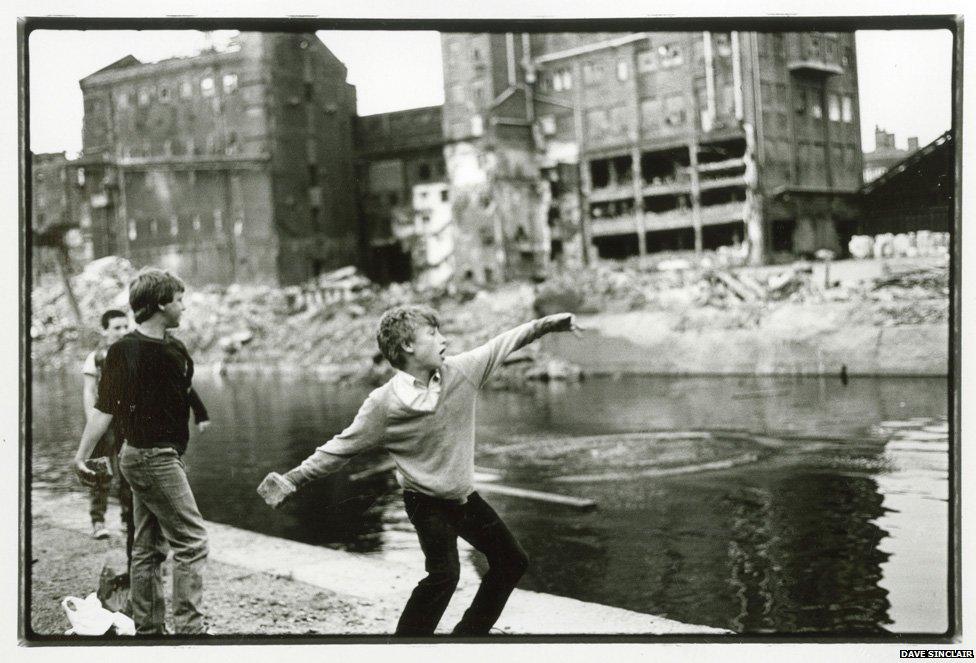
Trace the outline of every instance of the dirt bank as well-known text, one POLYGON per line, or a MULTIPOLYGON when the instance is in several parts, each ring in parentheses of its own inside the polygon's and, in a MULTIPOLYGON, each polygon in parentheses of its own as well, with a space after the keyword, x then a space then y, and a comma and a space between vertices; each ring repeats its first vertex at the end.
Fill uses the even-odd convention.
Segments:
MULTIPOLYGON (((510 283, 484 290, 464 289, 424 290, 406 283, 380 288, 348 268, 295 287, 241 286, 190 288, 185 298, 187 310, 178 333, 198 362, 235 370, 285 371, 314 374, 327 381, 383 381, 392 371, 378 355, 373 335, 381 313, 392 305, 411 302, 428 304, 437 309, 452 352, 471 348, 506 329, 541 314, 567 310, 586 316, 599 333, 590 342, 570 347, 572 339, 531 345, 496 375, 496 386, 515 386, 528 378, 573 377, 577 372, 561 358, 592 372, 616 372, 621 364, 639 372, 787 374, 833 372, 845 365, 853 372, 929 374, 945 362, 948 321, 948 268, 944 257, 846 261, 830 265, 801 263, 776 267, 723 269, 711 266, 707 257, 664 260, 642 265, 613 263, 556 271, 542 284, 510 283), (666 354, 650 364, 640 357, 649 350, 666 354), (811 340, 811 323, 821 336, 811 340), (880 359, 862 362, 857 358, 870 355, 880 359), (657 339, 651 346, 645 341, 650 333, 657 339)), ((125 286, 135 271, 126 260, 111 257, 92 262, 73 282, 83 318, 79 326, 58 282, 44 282, 33 289, 30 352, 36 368, 75 367, 97 341, 97 317, 109 306, 125 309, 125 286)))

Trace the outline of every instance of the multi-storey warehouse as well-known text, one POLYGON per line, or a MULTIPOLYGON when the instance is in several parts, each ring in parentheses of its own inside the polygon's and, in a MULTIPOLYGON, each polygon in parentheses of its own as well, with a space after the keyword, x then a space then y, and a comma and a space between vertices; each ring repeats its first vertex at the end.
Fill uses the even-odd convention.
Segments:
POLYGON ((855 213, 850 200, 862 182, 854 38, 851 33, 685 33, 444 34, 446 159, 457 201, 480 213, 456 216, 467 272, 484 278, 525 269, 536 271, 567 250, 585 255, 593 245, 601 256, 618 257, 665 249, 693 249, 748 242, 752 262, 761 262, 776 252, 807 253, 819 248, 838 249, 855 213))
POLYGON ((346 67, 312 34, 241 33, 232 47, 145 65, 129 56, 81 80, 84 101, 83 155, 69 166, 81 172, 68 178, 79 186, 82 202, 78 214, 88 222, 95 241, 95 256, 114 254, 128 257, 137 265, 151 264, 171 267, 192 282, 247 282, 296 283, 325 270, 357 262, 362 240, 357 223, 351 128, 355 115, 355 89, 346 82, 346 67))

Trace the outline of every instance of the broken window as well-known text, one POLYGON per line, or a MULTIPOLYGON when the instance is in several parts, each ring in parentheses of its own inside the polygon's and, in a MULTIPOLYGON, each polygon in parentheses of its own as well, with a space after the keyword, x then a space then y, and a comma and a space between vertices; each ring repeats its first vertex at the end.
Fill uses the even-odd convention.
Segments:
POLYGON ((658 47, 657 51, 660 59, 661 66, 667 68, 681 65, 683 62, 682 50, 679 43, 673 43, 664 44, 658 47))
POLYGON ((597 160, 589 162, 592 188, 603 188, 608 186, 610 182, 610 174, 609 161, 605 159, 597 160))
POLYGON ((853 122, 852 97, 848 95, 843 95, 841 102, 841 112, 842 122, 849 123, 853 122))
POLYGON ((841 118, 840 100, 836 94, 828 94, 828 116, 830 121, 839 122, 841 118))
POLYGON ((810 89, 812 90, 808 90, 810 112, 811 118, 820 119, 823 117, 823 111, 819 94, 817 90, 810 89))
POLYGON ((684 125, 686 121, 685 99, 682 94, 674 94, 665 98, 665 105, 664 109, 665 115, 665 125, 671 127, 676 127, 684 125))

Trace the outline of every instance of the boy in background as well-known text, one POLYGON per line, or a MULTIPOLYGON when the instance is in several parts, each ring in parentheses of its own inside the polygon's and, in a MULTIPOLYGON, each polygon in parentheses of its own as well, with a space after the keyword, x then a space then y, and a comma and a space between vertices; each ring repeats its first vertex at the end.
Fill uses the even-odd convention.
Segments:
MULTIPOLYGON (((128 332, 129 324, 128 317, 124 312, 114 309, 104 311, 100 319, 103 339, 98 348, 88 354, 83 365, 83 400, 86 423, 93 418, 99 381, 104 361, 108 348, 128 332)), ((109 459, 113 477, 118 476, 119 499, 121 507, 123 523, 126 529, 126 543, 127 559, 131 559, 132 533, 132 499, 128 485, 118 471, 118 451, 122 441, 117 438, 111 426, 97 443, 92 453, 92 457, 105 457, 109 459)), ((105 516, 109 494, 112 482, 104 477, 100 477, 89 486, 90 498, 90 515, 92 523, 92 537, 96 539, 105 539, 111 535, 105 525, 105 516)))
MULTIPOLYGON (((489 567, 471 604, 452 632, 458 635, 487 635, 528 565, 528 557, 496 512, 473 488, 476 397, 493 372, 510 353, 551 332, 579 330, 571 313, 557 314, 523 324, 470 351, 449 357, 435 311, 423 305, 396 306, 383 314, 376 339, 383 356, 397 369, 395 376, 368 396, 351 425, 319 448, 301 464, 284 475, 269 475, 261 487, 276 483, 285 497, 306 484, 336 471, 354 455, 381 444, 394 460, 407 514, 416 529, 428 575, 416 585, 395 629, 398 636, 427 636, 433 634, 459 582, 460 567, 456 537, 462 537, 487 557, 489 567)), ((274 506, 280 502, 272 495, 268 502, 274 506)))

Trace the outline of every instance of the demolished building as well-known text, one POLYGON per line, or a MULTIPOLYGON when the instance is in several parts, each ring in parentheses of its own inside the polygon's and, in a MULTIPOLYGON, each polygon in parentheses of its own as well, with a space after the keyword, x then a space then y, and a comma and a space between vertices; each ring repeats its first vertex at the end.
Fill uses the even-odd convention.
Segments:
POLYGON ((456 264, 460 273, 480 281, 544 272, 551 260, 587 259, 592 252, 612 259, 667 249, 699 249, 748 242, 751 262, 762 263, 778 252, 807 254, 824 247, 839 252, 838 229, 856 218, 855 197, 862 178, 854 33, 687 32, 655 33, 443 34, 445 155, 457 227, 456 264))

